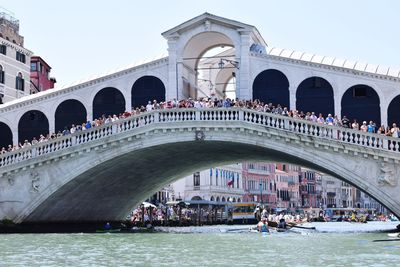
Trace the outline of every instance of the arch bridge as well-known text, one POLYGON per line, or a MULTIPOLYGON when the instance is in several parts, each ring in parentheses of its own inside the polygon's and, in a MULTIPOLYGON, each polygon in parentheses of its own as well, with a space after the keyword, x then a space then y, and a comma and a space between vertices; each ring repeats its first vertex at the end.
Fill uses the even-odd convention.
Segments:
POLYGON ((238 108, 218 109, 177 109, 155 110, 82 131, 5 154, 0 156, 0 219, 8 218, 16 222, 82 222, 124 219, 132 209, 155 190, 185 175, 208 167, 248 160, 263 160, 294 163, 327 173, 352 184, 374 197, 398 216, 400 215, 399 172, 397 167, 400 159, 400 140, 395 138, 325 125, 273 114, 238 108))

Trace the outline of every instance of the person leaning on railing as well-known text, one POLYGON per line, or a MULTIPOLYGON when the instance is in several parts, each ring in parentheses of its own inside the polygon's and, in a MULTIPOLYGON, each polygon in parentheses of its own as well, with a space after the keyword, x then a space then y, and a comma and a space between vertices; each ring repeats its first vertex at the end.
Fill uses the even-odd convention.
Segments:
MULTIPOLYGON (((66 126, 62 132, 49 134, 45 137, 44 135, 40 135, 39 140, 34 137, 31 143, 32 145, 50 140, 79 131, 101 126, 105 123, 113 122, 119 119, 126 118, 134 115, 138 115, 147 111, 162 109, 181 108, 227 108, 234 107, 251 109, 256 111, 276 114, 299 119, 303 119, 308 121, 337 126, 347 128, 351 128, 355 130, 360 130, 360 126, 355 118, 352 125, 345 115, 341 120, 336 115, 332 117, 330 113, 325 120, 321 112, 318 118, 313 111, 305 113, 302 111, 292 110, 288 110, 287 107, 283 107, 278 103, 276 107, 271 103, 265 104, 258 99, 252 100, 227 99, 208 98, 204 98, 200 100, 195 100, 189 98, 178 101, 175 99, 158 103, 156 100, 148 101, 147 107, 143 106, 132 108, 131 112, 126 111, 118 116, 115 114, 107 117, 103 116, 92 121, 89 121, 69 127, 66 126)), ((383 123, 376 132, 382 134, 393 137, 399 137, 400 131, 394 122, 392 128, 388 127, 385 129, 383 123)), ((0 155, 10 151, 14 151, 25 146, 20 144, 18 145, 9 145, 7 149, 3 147, 0 151, 0 155)), ((376 126, 371 120, 369 125, 363 126, 362 131, 371 133, 375 133, 376 126)))

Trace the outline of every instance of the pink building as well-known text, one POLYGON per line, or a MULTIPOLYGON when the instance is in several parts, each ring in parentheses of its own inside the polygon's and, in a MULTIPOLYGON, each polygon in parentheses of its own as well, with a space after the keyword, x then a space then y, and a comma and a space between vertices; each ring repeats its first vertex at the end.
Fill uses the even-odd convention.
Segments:
POLYGON ((300 167, 296 165, 286 164, 280 163, 276 165, 276 169, 275 178, 277 186, 277 197, 278 207, 281 208, 290 209, 294 211, 295 209, 300 207, 299 179, 299 175, 301 171, 300 167))
POLYGON ((244 186, 243 186, 245 194, 243 198, 243 202, 258 202, 268 206, 268 208, 276 208, 276 194, 275 171, 275 164, 271 163, 255 162, 257 163, 243 163, 242 173, 244 186))
POLYGON ((54 84, 56 83, 56 79, 51 77, 50 76, 51 67, 40 57, 38 56, 32 56, 31 59, 31 70, 30 74, 31 86, 31 94, 50 89, 54 88, 54 84))

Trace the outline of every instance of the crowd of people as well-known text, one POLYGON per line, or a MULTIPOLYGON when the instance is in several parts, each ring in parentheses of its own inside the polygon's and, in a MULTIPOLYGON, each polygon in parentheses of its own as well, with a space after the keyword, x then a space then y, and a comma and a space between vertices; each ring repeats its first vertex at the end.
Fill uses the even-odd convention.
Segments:
POLYGON ((222 108, 237 107, 250 109, 262 112, 271 113, 317 123, 342 127, 349 128, 363 132, 374 133, 394 137, 399 137, 400 133, 399 127, 394 122, 391 127, 382 124, 379 126, 373 121, 368 121, 358 122, 356 118, 351 121, 344 115, 341 119, 336 115, 328 114, 325 118, 322 113, 317 114, 314 112, 306 112, 295 110, 291 110, 278 104, 276 106, 271 103, 266 104, 259 100, 241 100, 237 99, 233 100, 228 98, 224 99, 208 98, 197 100, 189 98, 179 101, 175 99, 163 102, 153 101, 148 101, 147 105, 143 105, 139 107, 134 108, 130 111, 126 111, 118 115, 104 115, 96 119, 78 124, 74 124, 65 127, 63 131, 58 131, 57 133, 41 134, 38 138, 34 137, 31 141, 25 140, 19 144, 9 145, 0 149, 0 154, 2 154, 23 148, 74 133, 96 127, 135 115, 137 115, 154 110, 161 109, 184 108, 222 108))

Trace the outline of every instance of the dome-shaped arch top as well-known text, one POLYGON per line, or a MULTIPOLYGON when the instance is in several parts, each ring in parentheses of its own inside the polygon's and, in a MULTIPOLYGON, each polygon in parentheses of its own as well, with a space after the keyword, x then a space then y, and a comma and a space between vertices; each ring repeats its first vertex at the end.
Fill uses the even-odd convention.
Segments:
POLYGON ((368 122, 372 120, 375 124, 379 125, 381 123, 380 102, 379 96, 373 88, 369 86, 359 84, 361 85, 355 85, 351 87, 343 94, 341 102, 341 116, 343 117, 344 115, 350 119, 350 120, 357 119, 358 122, 366 121, 368 122))
POLYGON ((300 111, 309 112, 314 111, 316 114, 321 113, 326 117, 329 113, 334 115, 334 98, 333 89, 330 83, 326 80, 320 77, 315 76, 306 79, 301 82, 297 89, 296 94, 296 108, 300 111))
POLYGON ((216 47, 220 46, 222 47, 227 46, 234 47, 234 43, 227 35, 217 32, 202 32, 192 37, 186 44, 183 50, 182 57, 185 64, 186 65, 193 69, 197 66, 199 59, 209 50, 216 47))
POLYGON ((8 145, 11 145, 13 142, 13 136, 12 132, 10 128, 6 123, 0 122, 0 149, 3 147, 7 149, 8 145))
POLYGON ((279 104, 284 107, 289 107, 289 82, 285 74, 278 70, 274 69, 263 70, 254 80, 253 85, 253 99, 258 99, 265 103, 271 103, 275 105, 279 104))
POLYGON ((56 110, 55 115, 55 132, 62 131, 66 127, 69 129, 73 123, 74 124, 77 125, 85 122, 87 117, 86 109, 83 104, 79 101, 74 99, 68 99, 59 104, 56 110))
POLYGON ((22 144, 26 140, 31 141, 34 137, 38 139, 42 135, 46 136, 49 132, 49 124, 48 120, 46 116, 43 112, 36 110, 32 110, 26 112, 20 119, 18 125, 18 139, 22 144))
POLYGON ((388 107, 387 114, 388 122, 387 122, 389 126, 392 126, 393 123, 395 123, 398 125, 400 125, 400 95, 398 95, 391 101, 388 107))
POLYGON ((133 84, 131 92, 132 108, 140 107, 141 105, 145 106, 150 101, 156 100, 158 102, 165 101, 166 90, 164 85, 162 81, 158 77, 152 76, 144 76, 140 78, 133 84))
POLYGON ((98 92, 94 98, 93 103, 93 118, 95 119, 100 117, 104 115, 106 116, 111 115, 117 115, 125 111, 125 99, 122 93, 118 89, 111 87, 106 88, 102 89, 98 92))

